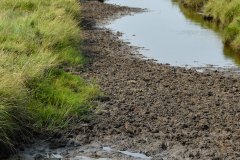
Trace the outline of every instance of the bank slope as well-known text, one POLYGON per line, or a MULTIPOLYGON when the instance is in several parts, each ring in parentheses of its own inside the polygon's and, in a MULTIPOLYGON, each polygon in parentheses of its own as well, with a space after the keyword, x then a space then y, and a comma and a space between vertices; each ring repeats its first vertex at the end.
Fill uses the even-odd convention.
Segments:
POLYGON ((81 39, 80 35, 81 31, 78 24, 80 9, 79 3, 75 0, 1 0, 0 3, 1 8, 0 15, 1 20, 0 25, 0 119, 0 157, 5 156, 14 151, 15 145, 26 140, 31 137, 33 131, 55 131, 67 125, 75 117, 80 117, 90 111, 92 98, 99 94, 99 89, 94 83, 87 82, 78 76, 73 75, 71 72, 65 72, 63 68, 69 68, 74 71, 74 66, 82 66, 85 61, 79 50, 81 39))

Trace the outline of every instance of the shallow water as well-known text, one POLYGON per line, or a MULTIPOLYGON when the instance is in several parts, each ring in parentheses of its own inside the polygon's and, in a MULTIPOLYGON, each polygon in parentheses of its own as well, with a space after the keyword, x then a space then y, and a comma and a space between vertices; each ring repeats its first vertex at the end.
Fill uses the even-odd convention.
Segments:
POLYGON ((131 156, 135 158, 139 158, 147 160, 150 160, 152 158, 140 153, 136 153, 127 151, 118 151, 121 153, 126 155, 131 156))
POLYGON ((55 149, 51 149, 49 148, 49 144, 43 141, 39 141, 39 143, 37 143, 31 146, 31 148, 25 148, 25 150, 20 152, 7 160, 37 160, 35 159, 44 160, 62 160, 66 159, 71 160, 112 160, 116 159, 135 160, 151 160, 152 158, 145 155, 146 154, 136 152, 124 151, 114 149, 108 146, 102 146, 102 144, 98 143, 94 143, 94 142, 88 145, 80 146, 69 146, 62 148, 55 149))
POLYGON ((124 33, 122 38, 130 42, 133 46, 145 47, 140 53, 147 57, 154 59, 161 63, 169 63, 170 65, 177 66, 206 67, 210 65, 216 67, 235 67, 240 66, 240 56, 224 45, 218 30, 214 25, 203 21, 201 14, 190 13, 178 5, 178 3, 171 0, 109 0, 105 3, 115 4, 133 7, 145 8, 150 11, 120 18, 105 27, 124 33))

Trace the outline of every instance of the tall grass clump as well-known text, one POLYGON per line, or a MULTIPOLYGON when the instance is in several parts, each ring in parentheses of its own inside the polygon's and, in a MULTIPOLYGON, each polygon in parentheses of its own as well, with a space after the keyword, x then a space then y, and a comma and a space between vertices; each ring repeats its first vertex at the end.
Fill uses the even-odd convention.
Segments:
POLYGON ((97 86, 93 83, 87 82, 80 77, 65 72, 59 69, 54 69, 49 72, 44 78, 36 80, 36 81, 32 87, 34 91, 33 97, 34 101, 30 108, 33 112, 37 122, 35 125, 39 128, 45 128, 49 130, 55 130, 59 127, 59 123, 62 126, 66 126, 72 120, 77 117, 79 118, 79 115, 84 116, 91 111, 92 105, 91 101, 98 96, 99 91, 97 86))
POLYGON ((225 43, 231 46, 234 50, 239 51, 240 49, 240 1, 238 0, 198 0, 194 1, 188 0, 182 0, 183 5, 184 3, 188 7, 195 9, 197 7, 191 7, 194 6, 200 6, 200 8, 205 16, 212 17, 215 23, 216 22, 224 31, 223 36, 225 43))
POLYGON ((0 158, 5 151, 13 148, 15 143, 20 140, 32 130, 36 129, 47 130, 55 130, 67 125, 74 117, 78 117, 88 112, 91 105, 91 99, 99 92, 97 86, 85 81, 78 76, 62 71, 59 66, 68 66, 82 65, 84 62, 84 58, 81 54, 78 48, 81 41, 81 31, 78 25, 78 21, 80 10, 77 0, 1 0, 0 3, 1 8, 0 13, 0 86, 0 158))

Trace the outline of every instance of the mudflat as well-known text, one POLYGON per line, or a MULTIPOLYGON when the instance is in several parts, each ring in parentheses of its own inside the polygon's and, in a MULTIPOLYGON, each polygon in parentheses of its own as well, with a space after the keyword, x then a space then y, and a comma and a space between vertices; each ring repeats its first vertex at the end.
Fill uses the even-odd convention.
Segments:
POLYGON ((111 31, 107 29, 97 27, 96 25, 108 21, 117 16, 139 11, 141 10, 112 5, 91 1, 82 4, 83 25, 84 31, 83 36, 84 42, 83 49, 86 56, 88 56, 90 61, 87 67, 78 73, 87 77, 94 77, 99 83, 106 97, 101 99, 99 105, 102 111, 96 118, 89 122, 87 126, 83 130, 79 129, 79 134, 83 133, 87 134, 89 141, 100 141, 104 144, 113 144, 121 149, 125 149, 142 152, 154 159, 234 159, 240 158, 240 85, 239 76, 232 74, 226 75, 217 71, 213 71, 200 73, 192 69, 187 69, 179 67, 174 67, 164 64, 159 64, 149 60, 144 60, 133 54, 137 53, 136 48, 131 46, 119 39, 120 34, 111 31))

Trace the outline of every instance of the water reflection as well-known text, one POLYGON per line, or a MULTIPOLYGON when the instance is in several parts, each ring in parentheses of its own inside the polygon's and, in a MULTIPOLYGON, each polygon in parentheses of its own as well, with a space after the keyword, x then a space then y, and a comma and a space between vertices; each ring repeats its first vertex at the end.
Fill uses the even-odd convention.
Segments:
POLYGON ((150 50, 143 50, 142 52, 145 56, 156 59, 161 63, 168 63, 172 65, 181 66, 189 65, 195 67, 203 66, 210 64, 222 67, 231 66, 240 66, 240 56, 228 47, 223 45, 220 34, 221 29, 213 23, 208 22, 203 20, 202 16, 185 9, 177 4, 178 2, 167 0, 110 0, 106 2, 122 5, 125 5, 133 7, 147 8, 151 11, 149 12, 124 17, 115 21, 111 24, 106 26, 114 30, 124 32, 123 39, 126 39, 136 46, 144 47, 150 50))
MULTIPOLYGON (((193 11, 189 10, 185 8, 181 5, 180 6, 180 10, 181 10, 185 17, 198 24, 199 25, 203 26, 202 27, 214 30, 218 35, 222 36, 224 36, 220 34, 223 33, 223 28, 222 28, 215 23, 212 23, 208 21, 204 20, 203 16, 200 14, 193 11)), ((224 45, 223 51, 225 59, 231 59, 236 66, 240 67, 240 53, 233 50, 230 46, 226 45, 224 45)), ((177 5, 179 4, 175 2, 174 4, 177 5)))
POLYGON ((231 59, 236 65, 236 66, 240 67, 240 53, 236 52, 231 49, 231 47, 225 45, 224 48, 224 54, 225 58, 231 59))

